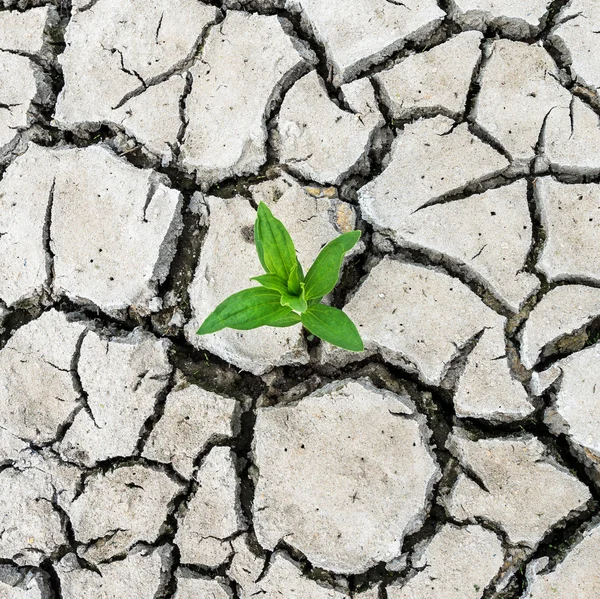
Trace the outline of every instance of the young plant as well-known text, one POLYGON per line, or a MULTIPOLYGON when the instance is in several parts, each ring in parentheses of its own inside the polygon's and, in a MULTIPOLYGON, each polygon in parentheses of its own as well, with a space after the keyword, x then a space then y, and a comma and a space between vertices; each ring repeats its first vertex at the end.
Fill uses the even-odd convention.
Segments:
POLYGON ((254 239, 259 259, 266 273, 249 279, 258 282, 260 286, 246 289, 234 294, 222 302, 205 320, 196 333, 200 335, 213 333, 224 328, 247 330, 263 326, 286 327, 301 323, 312 334, 333 345, 352 351, 364 351, 363 343, 355 325, 345 313, 338 309, 321 303, 323 297, 332 291, 338 281, 344 256, 359 240, 361 234, 359 230, 342 234, 324 247, 305 276, 296 255, 294 244, 284 224, 274 217, 267 205, 261 202, 258 208, 254 229, 254 239))

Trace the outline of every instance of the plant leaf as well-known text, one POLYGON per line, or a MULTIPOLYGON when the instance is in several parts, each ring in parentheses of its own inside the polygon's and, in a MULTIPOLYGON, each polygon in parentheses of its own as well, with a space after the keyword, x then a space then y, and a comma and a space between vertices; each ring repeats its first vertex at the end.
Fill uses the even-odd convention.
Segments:
POLYGON ((265 263, 264 254, 264 250, 262 242, 260 238, 260 233, 258 225, 258 217, 254 224, 254 240, 259 260, 266 273, 268 271, 267 267, 265 263))
POLYGON ((260 202, 257 213, 257 220, 255 224, 255 229, 258 233, 257 238, 255 232, 255 241, 258 240, 257 250, 264 268, 270 274, 275 274, 287 282, 292 269, 297 262, 293 241, 283 223, 274 217, 266 204, 260 202))
POLYGON ((361 235, 361 231, 353 231, 341 235, 327 244, 321 251, 305 277, 305 299, 308 300, 327 295, 335 286, 339 278, 341 266, 344 256, 358 241, 361 235))
POLYGON ((281 295, 278 291, 267 289, 262 286, 246 289, 232 295, 222 302, 205 320, 197 332, 200 335, 213 333, 227 327, 240 330, 247 330, 267 325, 280 319, 291 313, 291 309, 287 306, 281 306, 281 295))
POLYGON ((292 326, 301 322, 300 315, 294 312, 290 312, 288 315, 284 316, 276 321, 271 323, 267 326, 276 327, 282 327, 280 328, 292 326))
POLYGON ((256 281, 265 288, 278 291, 282 294, 288 294, 288 289, 286 283, 282 279, 276 275, 270 274, 258 275, 260 276, 252 277, 250 280, 256 281))
POLYGON ((356 327, 347 315, 342 311, 333 307, 322 304, 318 304, 309 307, 301 316, 301 322, 308 331, 314 335, 336 346, 352 351, 359 352, 364 350, 364 346, 360 336, 356 327))
POLYGON ((299 261, 300 260, 296 259, 297 263, 298 273, 298 275, 300 282, 304 282, 305 279, 302 266, 299 261))
POLYGON ((307 308, 307 304, 305 300, 301 297, 292 295, 286 293, 281 296, 281 304, 284 306, 289 306, 293 310, 297 312, 304 312, 307 308))
POLYGON ((301 281, 299 275, 299 263, 297 262, 292 269, 287 283, 287 288, 290 294, 297 296, 300 296, 302 292, 301 281))

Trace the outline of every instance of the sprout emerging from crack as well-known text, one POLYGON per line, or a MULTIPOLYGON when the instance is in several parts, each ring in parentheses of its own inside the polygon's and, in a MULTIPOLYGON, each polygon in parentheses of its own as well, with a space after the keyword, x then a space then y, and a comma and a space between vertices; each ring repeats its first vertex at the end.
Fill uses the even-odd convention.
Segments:
POLYGON ((254 229, 254 239, 259 259, 266 273, 249 279, 258 282, 260 286, 246 289, 232 295, 221 303, 205 320, 196 333, 200 335, 213 333, 225 328, 248 330, 263 326, 286 327, 301 323, 310 333, 331 344, 355 352, 363 351, 364 347, 356 326, 343 311, 321 303, 323 298, 332 291, 339 279, 342 262, 346 253, 353 248, 360 238, 360 231, 353 231, 341 235, 327 244, 322 250, 305 276, 301 265, 297 258, 294 244, 289 233, 281 221, 275 218, 269 208, 262 201, 258 208, 254 229))

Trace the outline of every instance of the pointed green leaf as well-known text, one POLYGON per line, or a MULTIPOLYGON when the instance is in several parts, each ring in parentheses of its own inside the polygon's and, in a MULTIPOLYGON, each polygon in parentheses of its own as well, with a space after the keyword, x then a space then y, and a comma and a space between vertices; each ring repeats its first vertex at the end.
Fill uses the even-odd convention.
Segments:
POLYGON ((263 245, 260 239, 260 233, 258 225, 258 217, 254 224, 254 240, 259 260, 266 273, 268 271, 264 258, 264 250, 263 245))
POLYGON ((288 306, 281 306, 281 296, 279 292, 261 287, 254 287, 234 294, 222 302, 206 319, 196 333, 200 335, 213 333, 227 327, 240 330, 246 330, 268 325, 272 322, 276 322, 292 312, 288 306))
POLYGON ((305 298, 308 300, 327 295, 335 286, 339 278, 341 265, 345 254, 357 243, 361 235, 361 231, 354 231, 341 235, 327 244, 321 251, 317 258, 309 270, 305 278, 305 298))
POLYGON ((310 307, 301 316, 301 322, 308 331, 314 335, 336 346, 352 351, 359 352, 364 350, 364 346, 357 329, 355 325, 345 313, 338 309, 322 304, 318 304, 310 307))
POLYGON ((288 294, 283 294, 281 297, 281 304, 284 306, 289 306, 293 310, 297 312, 304 312, 307 308, 307 304, 305 300, 301 297, 288 294))
POLYGON ((299 263, 297 262, 292 269, 287 283, 287 288, 290 294, 298 296, 302 293, 301 282, 299 275, 299 263))
POLYGON ((260 260, 262 252, 261 262, 268 273, 277 275, 287 282, 292 269, 297 262, 294 245, 290 236, 283 223, 274 217, 267 205, 262 202, 258 206, 256 226, 258 243, 257 248, 260 260))
POLYGON ((265 288, 278 291, 282 294, 288 294, 288 289, 286 283, 276 275, 270 274, 258 275, 260 276, 252 277, 250 280, 256 281, 265 288))
POLYGON ((302 266, 299 261, 297 258, 297 260, 298 276, 301 283, 304 282, 305 279, 302 266))
POLYGON ((275 327, 280 327, 280 328, 292 326, 301 322, 300 315, 294 312, 290 312, 288 315, 284 316, 276 321, 270 322, 268 326, 275 327))

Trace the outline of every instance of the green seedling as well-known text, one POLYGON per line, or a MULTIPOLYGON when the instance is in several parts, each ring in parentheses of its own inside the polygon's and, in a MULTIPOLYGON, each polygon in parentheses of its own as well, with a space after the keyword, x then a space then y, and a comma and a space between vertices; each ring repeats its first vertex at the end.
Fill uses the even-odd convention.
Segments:
POLYGON ((342 262, 346 253, 355 246, 361 235, 360 231, 354 231, 340 235, 323 248, 305 276, 296 255, 295 247, 290 235, 282 222, 275 218, 269 208, 262 201, 258 208, 254 229, 254 238, 259 260, 266 273, 249 279, 257 282, 260 286, 249 288, 234 294, 222 302, 205 320, 196 333, 200 335, 213 333, 225 328, 248 330, 263 326, 286 327, 300 323, 313 335, 336 346, 355 352, 363 351, 364 347, 356 326, 343 311, 321 303, 323 297, 332 291, 339 279, 342 262))

